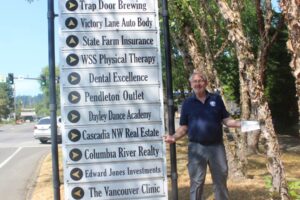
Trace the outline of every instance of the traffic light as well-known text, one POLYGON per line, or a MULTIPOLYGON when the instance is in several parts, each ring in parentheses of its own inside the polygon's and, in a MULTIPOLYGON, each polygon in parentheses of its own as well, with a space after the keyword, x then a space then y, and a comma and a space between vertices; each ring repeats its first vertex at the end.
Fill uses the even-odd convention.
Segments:
POLYGON ((60 82, 60 76, 57 76, 56 79, 55 79, 57 84, 61 83, 60 82))
POLYGON ((46 77, 43 75, 42 74, 40 78, 41 84, 41 86, 45 86, 46 84, 46 77))
POLYGON ((12 73, 8 73, 8 83, 12 85, 14 84, 14 74, 12 73))

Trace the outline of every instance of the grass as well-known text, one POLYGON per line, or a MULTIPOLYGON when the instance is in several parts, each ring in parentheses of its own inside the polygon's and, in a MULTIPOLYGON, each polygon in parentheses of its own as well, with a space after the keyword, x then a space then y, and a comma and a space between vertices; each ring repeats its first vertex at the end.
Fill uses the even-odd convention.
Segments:
MULTIPOLYGON (((266 158, 261 155, 253 155, 249 157, 247 176, 252 178, 239 180, 228 179, 228 186, 231 200, 263 200, 270 199, 270 195, 268 182, 270 182, 270 176, 266 168, 266 158)), ((300 200, 300 162, 299 155, 300 151, 283 149, 282 152, 282 160, 284 164, 287 180, 289 184, 290 192, 293 200, 300 200)), ((53 198, 52 172, 51 155, 48 155, 45 159, 40 168, 40 172, 36 181, 31 200, 52 200, 53 198)), ((187 146, 185 140, 181 140, 176 144, 178 183, 178 200, 189 200, 189 179, 187 169, 187 146)), ((213 200, 213 190, 211 178, 208 170, 205 187, 205 199, 209 200, 213 200)), ((284 141, 283 147, 291 147, 290 143, 294 143, 294 147, 300 147, 300 138, 291 138, 288 141, 286 137, 281 141, 284 141)), ((60 180, 63 182, 63 175, 61 163, 60 161, 60 180)), ((61 184, 61 199, 65 199, 63 197, 63 183, 61 184)), ((169 154, 167 155, 168 165, 168 174, 170 174, 169 159, 169 154)), ((171 181, 169 178, 169 190, 171 190, 171 181)), ((169 191, 169 199, 172 199, 171 195, 171 191, 169 191)), ((60 157, 61 160, 61 151, 59 151, 60 157)))

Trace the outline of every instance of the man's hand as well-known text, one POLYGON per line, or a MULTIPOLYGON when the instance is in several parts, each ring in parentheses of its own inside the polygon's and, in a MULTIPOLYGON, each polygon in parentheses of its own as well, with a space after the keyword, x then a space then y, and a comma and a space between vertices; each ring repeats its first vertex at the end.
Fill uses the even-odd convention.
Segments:
POLYGON ((240 120, 236 120, 229 117, 224 119, 223 120, 223 124, 227 126, 227 127, 236 128, 240 128, 241 126, 241 122, 240 120))
POLYGON ((175 135, 164 135, 166 136, 162 136, 164 137, 164 141, 167 143, 171 144, 176 142, 176 140, 174 136, 175 135))
POLYGON ((188 126, 186 125, 183 125, 179 126, 173 135, 168 134, 168 135, 163 136, 165 142, 171 144, 176 142, 176 140, 178 140, 187 134, 188 126))

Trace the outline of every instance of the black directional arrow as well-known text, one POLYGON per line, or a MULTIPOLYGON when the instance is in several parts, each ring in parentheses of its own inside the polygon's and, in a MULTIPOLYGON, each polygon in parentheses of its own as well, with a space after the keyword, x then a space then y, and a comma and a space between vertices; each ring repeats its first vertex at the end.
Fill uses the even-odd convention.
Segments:
POLYGON ((71 36, 68 36, 66 40, 66 44, 70 47, 74 48, 75 47, 78 45, 79 41, 78 37, 74 35, 69 35, 71 36))
POLYGON ((68 80, 70 84, 75 85, 79 83, 81 79, 79 74, 75 72, 73 72, 68 75, 68 80))
POLYGON ((77 199, 82 199, 84 196, 84 190, 80 187, 76 187, 72 189, 71 194, 74 199, 79 200, 77 199))
POLYGON ((81 135, 80 131, 76 129, 71 129, 73 130, 70 130, 68 134, 68 138, 73 142, 76 142, 80 140, 81 136, 81 135))
POLYGON ((68 98, 69 102, 73 103, 74 104, 78 103, 80 101, 81 97, 80 93, 76 91, 73 91, 69 93, 68 98))
POLYGON ((78 23, 77 19, 73 17, 68 17, 70 18, 67 18, 65 22, 65 26, 70 29, 73 29, 77 27, 78 23))
POLYGON ((79 57, 75 54, 70 54, 66 57, 66 61, 68 65, 73 66, 77 65, 79 61, 79 57))
POLYGON ((82 152, 78 149, 74 148, 76 149, 72 149, 69 153, 69 156, 72 161, 79 161, 82 157, 82 152))
POLYGON ((68 0, 66 3, 66 9, 70 11, 75 11, 78 7, 78 2, 75 0, 68 0))
POLYGON ((74 110, 73 110, 69 112, 67 117, 70 122, 73 123, 77 123, 80 119, 80 113, 78 111, 74 110))
POLYGON ((78 168, 75 168, 71 170, 70 175, 71 178, 76 181, 80 180, 83 176, 83 174, 82 170, 78 168))

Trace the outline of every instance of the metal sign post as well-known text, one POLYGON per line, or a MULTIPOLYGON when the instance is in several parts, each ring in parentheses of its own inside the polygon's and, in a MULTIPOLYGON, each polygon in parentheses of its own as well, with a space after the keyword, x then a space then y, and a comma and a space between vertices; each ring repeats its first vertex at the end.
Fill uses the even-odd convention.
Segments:
POLYGON ((51 144, 52 160, 53 182, 54 196, 54 200, 60 200, 60 189, 59 172, 58 155, 57 132, 57 112, 56 114, 57 108, 56 98, 55 81, 55 62, 54 29, 54 19, 56 15, 54 13, 54 4, 53 0, 48 0, 48 42, 49 48, 48 46, 49 68, 49 80, 50 102, 50 107, 51 129, 51 144))
POLYGON ((163 104, 162 81, 158 4, 157 0, 124 0, 120 1, 112 0, 61 0, 59 4, 60 12, 60 42, 61 98, 63 126, 62 132, 63 138, 62 148, 64 157, 65 199, 75 200, 113 199, 168 200, 166 157, 165 144, 163 140, 164 131, 164 113, 163 104))
MULTIPOLYGON (((169 25, 168 4, 167 0, 162 0, 162 9, 164 33, 164 41, 165 51, 166 63, 167 87, 167 93, 168 115, 168 129, 170 134, 174 134, 175 132, 174 117, 174 105, 173 96, 172 79, 171 58, 170 38, 169 29, 169 25)), ((171 169, 172 191, 172 198, 173 200, 177 200, 178 198, 177 172, 176 153, 176 144, 170 144, 170 151, 171 169)))

